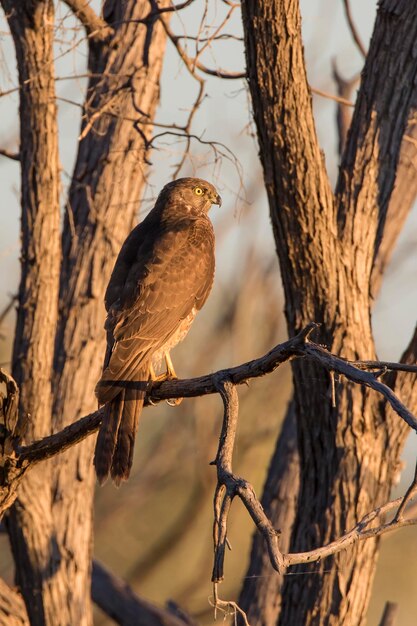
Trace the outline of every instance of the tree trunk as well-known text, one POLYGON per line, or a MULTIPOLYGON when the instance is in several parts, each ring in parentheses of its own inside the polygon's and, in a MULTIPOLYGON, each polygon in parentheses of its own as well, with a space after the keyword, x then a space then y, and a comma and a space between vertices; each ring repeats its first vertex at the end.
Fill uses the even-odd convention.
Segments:
MULTIPOLYGON (((299 486, 298 477, 299 471, 299 461, 298 450, 294 449, 296 441, 295 415, 291 402, 278 440, 276 450, 271 462, 264 488, 263 506, 274 527, 283 530, 282 549, 286 549, 285 539, 291 535, 295 517, 299 486), (269 505, 278 502, 279 506, 269 505)), ((371 282, 373 300, 377 297, 381 285, 384 272, 389 263, 397 240, 417 196, 417 152, 413 143, 417 138, 417 126, 414 121, 415 103, 413 103, 410 111, 408 123, 401 148, 394 188, 390 200, 383 237, 373 266, 371 282)), ((264 544, 261 537, 255 532, 248 570, 238 603, 247 614, 252 626, 272 626, 276 623, 281 605, 281 587, 283 578, 277 575, 271 576, 271 568, 269 560, 265 555, 264 544)), ((413 376, 400 376, 402 382, 396 377, 391 378, 390 385, 400 384, 402 393, 407 393, 411 396, 406 404, 413 410, 417 409, 417 405, 411 394, 414 383, 413 376)), ((415 341, 414 338, 408 350, 402 358, 404 362, 415 341)))
MULTIPOLYGON (((59 229, 59 166, 53 59, 54 8, 52 0, 17 2, 2 0, 15 44, 20 88, 20 117, 21 195, 22 212, 21 225, 21 276, 17 322, 13 352, 13 375, 20 389, 19 419, 22 429, 29 414, 25 436, 26 442, 50 434, 52 397, 51 378, 54 336, 57 318, 60 252, 59 229)), ((51 511, 50 464, 45 464, 30 473, 20 487, 18 498, 6 520, 17 570, 16 582, 21 589, 32 624, 53 623, 61 602, 55 592, 55 570, 57 557, 51 511)))
MULTIPOLYGON (((107 2, 104 9, 105 19, 115 29, 112 37, 104 42, 97 42, 91 48, 89 65, 91 73, 100 77, 90 79, 85 106, 78 154, 68 200, 62 240, 63 256, 60 286, 60 316, 55 350, 54 409, 54 430, 59 429, 97 407, 94 386, 100 375, 105 348, 104 317, 104 293, 117 254, 123 241, 134 223, 145 181, 147 148, 143 136, 149 136, 159 97, 159 81, 165 47, 165 35, 159 23, 151 24, 125 23, 129 20, 140 20, 148 14, 151 6, 148 0, 122 2, 107 2), (135 129, 133 122, 139 118, 147 120, 142 135, 135 129)), ((90 591, 92 544, 93 500, 95 480, 92 463, 95 438, 88 438, 83 443, 60 455, 56 463, 53 479, 53 511, 57 545, 61 556, 60 567, 64 572, 62 622, 83 626, 92 623, 90 591)))
MULTIPOLYGON (((321 322, 320 340, 333 351, 349 358, 375 358, 375 351, 370 321, 371 303, 370 293, 371 273, 383 231, 403 134, 410 109, 416 73, 412 50, 416 27, 415 3, 381 3, 341 171, 336 200, 332 196, 316 137, 302 51, 300 20, 298 2, 271 0, 247 1, 243 5, 248 72, 265 180, 286 298, 286 315, 290 336, 311 321, 321 322)), ((301 468, 300 496, 291 547, 292 551, 306 550, 328 542, 353 526, 362 515, 387 499, 407 429, 392 418, 384 423, 380 402, 370 392, 342 381, 337 386, 336 407, 332 406, 329 376, 311 362, 294 362, 295 405, 301 468)), ((377 552, 376 541, 368 541, 354 547, 349 552, 310 567, 317 574, 303 578, 303 585, 297 576, 286 578, 280 624, 362 624, 367 606, 377 552)))
MULTIPOLYGON (((22 224, 22 274, 12 372, 21 390, 20 416, 31 415, 25 438, 32 439, 46 435, 96 408, 94 385, 99 376, 104 352, 104 292, 118 250, 134 221, 145 179, 147 142, 159 97, 159 81, 165 45, 165 34, 155 17, 140 23, 153 10, 147 1, 106 2, 103 13, 108 24, 96 15, 94 24, 86 24, 93 12, 81 10, 80 16, 89 34, 89 69, 92 75, 87 92, 78 155, 68 201, 62 237, 63 260, 60 272, 59 199, 59 168, 53 58, 54 13, 52 0, 17 2, 1 0, 15 41, 21 89, 22 224), (51 376, 52 368, 54 373, 52 398, 51 376)), ((82 626, 92 623, 91 597, 92 507, 94 484, 92 464, 92 439, 58 457, 53 466, 47 463, 29 472, 22 483, 18 499, 9 517, 8 526, 17 569, 16 579, 25 600, 31 624, 76 624, 82 626)))
POLYGON ((8 586, 4 581, 0 579, 0 626, 29 626, 29 621, 28 619, 25 605, 21 595, 16 591, 8 586))

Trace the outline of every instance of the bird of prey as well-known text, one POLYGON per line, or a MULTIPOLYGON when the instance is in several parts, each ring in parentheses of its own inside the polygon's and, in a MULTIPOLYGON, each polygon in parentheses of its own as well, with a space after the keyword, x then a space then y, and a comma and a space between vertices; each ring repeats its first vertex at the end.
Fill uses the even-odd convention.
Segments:
POLYGON ((154 377, 154 372, 164 358, 166 365, 166 377, 176 377, 168 351, 185 337, 199 309, 204 305, 212 286, 214 275, 214 231, 207 213, 213 204, 221 205, 221 198, 213 185, 199 178, 181 178, 166 185, 160 193, 154 207, 143 221, 133 229, 125 241, 118 256, 105 294, 107 346, 102 375, 96 387, 96 394, 100 405, 105 404, 104 415, 97 440, 94 462, 99 483, 103 484, 110 474, 116 485, 128 479, 132 463, 134 441, 149 379, 154 377))

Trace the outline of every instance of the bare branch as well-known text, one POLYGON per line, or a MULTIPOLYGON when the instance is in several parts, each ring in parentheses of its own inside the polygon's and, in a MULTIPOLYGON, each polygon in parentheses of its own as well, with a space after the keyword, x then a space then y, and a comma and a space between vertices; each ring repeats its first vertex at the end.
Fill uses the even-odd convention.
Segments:
POLYGON ((396 626, 397 622, 398 612, 398 604, 391 602, 386 602, 381 620, 378 626, 396 626))
POLYGON ((160 14, 172 12, 177 12, 191 5, 195 0, 185 0, 185 1, 179 4, 171 6, 172 7, 164 7, 158 8, 158 9, 155 13, 159 15, 160 14))
POLYGON ((359 35, 352 17, 350 5, 349 0, 343 0, 344 7, 347 20, 353 39, 360 53, 365 60, 367 53, 359 35))
POLYGON ((374 538, 404 527, 417 524, 417 518, 411 519, 403 519, 396 521, 396 519, 389 523, 382 524, 376 527, 368 528, 369 524, 394 509, 403 502, 403 498, 399 498, 375 509, 362 518, 362 520, 349 532, 329 544, 307 552, 291 553, 283 556, 285 567, 298 564, 318 561, 324 558, 335 554, 345 549, 358 541, 374 538))
MULTIPOLYGON (((417 419, 404 405, 389 387, 377 379, 373 373, 361 369, 343 358, 334 355, 321 346, 309 340, 309 336, 318 326, 312 323, 302 330, 298 335, 275 347, 264 356, 237 366, 199 377, 185 380, 168 380, 161 382, 150 382, 147 397, 147 403, 182 397, 195 397, 219 392, 219 388, 228 380, 234 385, 244 384, 249 379, 263 376, 272 372, 281 364, 295 358, 308 357, 318 362, 330 372, 335 372, 354 382, 370 387, 381 394, 404 421, 417 432, 417 419)), ((26 446, 22 446, 16 450, 20 464, 40 462, 57 454, 80 441, 97 430, 102 418, 102 409, 84 417, 55 434, 51 435, 26 446)), ((133 381, 118 382, 117 386, 133 388, 137 384, 133 381)), ((377 367, 377 362, 372 362, 372 368, 377 367)), ((397 366, 401 364, 390 364, 397 366)))
POLYGON ((315 88, 310 85, 309 86, 311 92, 322 97, 332 100, 346 106, 353 107, 355 106, 354 103, 350 100, 346 98, 315 88))
MULTIPOLYGON (((338 136, 339 140, 338 145, 339 157, 343 154, 345 144, 352 117, 352 112, 346 103, 339 102, 339 106, 337 108, 337 118, 338 136)), ((350 102, 352 92, 359 80, 359 75, 354 76, 348 80, 344 79, 339 72, 337 66, 335 58, 332 62, 332 72, 333 78, 337 86, 338 96, 350 102)))
MULTIPOLYGON (((417 431, 417 420, 395 395, 389 387, 378 380, 373 373, 360 369, 348 361, 334 355, 308 338, 318 325, 311 323, 295 337, 279 345, 262 357, 239 366, 190 380, 165 381, 157 384, 149 384, 148 399, 156 400, 219 393, 224 404, 224 418, 216 458, 213 463, 217 469, 217 483, 214 499, 214 527, 213 532, 215 552, 212 579, 215 584, 222 581, 225 551, 228 545, 227 534, 227 520, 234 497, 239 496, 259 531, 265 539, 272 567, 281 574, 290 565, 313 562, 337 553, 358 541, 379 536, 400 528, 417 523, 417 519, 404 519, 404 511, 415 491, 417 472, 413 483, 404 497, 380 506, 363 517, 352 530, 329 544, 306 552, 283 554, 279 547, 277 532, 266 515, 250 483, 245 479, 234 474, 232 468, 232 459, 238 419, 238 399, 236 385, 244 383, 247 379, 265 375, 271 372, 282 363, 294 358, 307 357, 317 361, 330 372, 337 372, 352 381, 372 388, 382 394, 400 416, 417 431), (372 526, 395 508, 397 512, 391 522, 372 526)), ((3 453, 5 486, 2 490, 2 506, 0 510, 4 510, 15 500, 17 487, 25 472, 30 466, 54 455, 76 443, 98 428, 102 415, 101 409, 68 426, 59 433, 13 451, 9 442, 13 440, 15 419, 9 416, 11 409, 15 414, 17 404, 14 400, 17 390, 11 378, 2 373, 3 378, 8 382, 8 399, 2 406, 6 428, 10 433, 5 435, 4 450, 12 450, 6 457, 3 453)), ((223 601, 214 606, 225 606, 231 604, 223 601)), ((136 383, 127 382, 126 387, 136 383)), ((235 605, 233 609, 239 612, 239 608, 235 605)))
POLYGON ((44 438, 26 446, 23 446, 17 449, 19 464, 24 465, 27 463, 34 464, 52 457, 64 451, 70 447, 80 442, 99 428, 103 415, 103 409, 100 409, 95 412, 88 415, 67 426, 57 433, 44 438))
POLYGON ((18 152, 12 152, 6 149, 0 149, 0 155, 8 158, 15 161, 20 161, 20 153, 18 152))
POLYGON ((100 562, 94 559, 92 577, 92 597, 94 602, 109 616, 120 624, 134 624, 138 626, 189 626, 191 622, 181 618, 167 610, 160 608, 137 596, 128 584, 105 568, 100 562))
POLYGON ((99 41, 104 41, 110 37, 113 33, 113 29, 99 16, 96 13, 92 8, 87 0, 64 0, 68 6, 83 25, 89 38, 99 41))
POLYGON ((246 72, 230 72, 220 69, 212 69, 207 67, 196 58, 191 58, 180 44, 180 37, 174 34, 167 21, 162 18, 159 18, 168 37, 175 47, 181 59, 191 74, 195 76, 195 68, 209 75, 225 79, 241 79, 246 77, 246 72))
POLYGON ((275 570, 280 573, 283 569, 283 558, 278 546, 278 534, 266 516, 260 503, 256 496, 252 485, 245 480, 233 474, 232 469, 232 458, 237 426, 238 412, 238 399, 236 387, 229 380, 218 387, 224 406, 224 416, 218 451, 214 463, 217 468, 218 483, 216 488, 214 502, 214 527, 213 531, 215 556, 212 577, 214 583, 220 582, 223 578, 223 568, 225 548, 227 544, 227 520, 233 498, 238 495, 247 509, 258 529, 265 538, 271 562, 275 570))
POLYGON ((386 361, 363 361, 359 360, 350 362, 357 367, 361 369, 378 370, 383 369, 387 371, 399 371, 406 372, 417 373, 417 365, 413 364, 392 362, 386 361))
POLYGON ((415 496, 417 489, 417 462, 416 464, 415 471, 413 480, 411 484, 407 490, 399 507, 396 513, 395 517, 395 521, 399 521, 403 520, 403 515, 406 508, 411 499, 415 496))
MULTIPOLYGON (((214 497, 214 525, 213 529, 214 551, 214 561, 212 579, 214 586, 214 607, 217 608, 217 584, 223 580, 225 550, 227 545, 227 521, 234 496, 240 497, 258 529, 265 539, 272 567, 280 574, 291 565, 317 561, 346 549, 355 542, 382 535, 405 526, 417 524, 417 519, 404 519, 403 514, 405 508, 415 492, 417 479, 417 468, 414 480, 404 497, 383 505, 366 514, 352 530, 329 544, 307 552, 283 554, 280 550, 278 540, 279 533, 272 526, 255 494, 252 485, 242 478, 233 474, 232 467, 232 459, 238 419, 238 399, 236 387, 230 380, 226 380, 217 386, 224 404, 224 417, 217 455, 212 464, 217 466, 217 484, 214 497), (371 526, 395 508, 398 510, 391 523, 382 523, 378 526, 371 526)), ((306 335, 304 339, 307 348, 312 347, 306 335)), ((325 357, 319 361, 327 366, 325 357)), ((234 610, 241 611, 235 604, 234 610)), ((314 350, 319 346, 314 345, 314 350)))

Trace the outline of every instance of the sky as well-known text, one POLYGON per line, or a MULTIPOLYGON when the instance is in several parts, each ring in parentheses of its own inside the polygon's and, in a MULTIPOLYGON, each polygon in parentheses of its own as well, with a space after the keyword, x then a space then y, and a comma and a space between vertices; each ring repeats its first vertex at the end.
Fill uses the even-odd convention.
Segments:
MULTIPOLYGON (((232 81, 208 78, 206 99, 195 119, 194 132, 206 140, 222 141, 239 158, 241 172, 227 158, 213 166, 213 155, 203 151, 196 141, 193 146, 193 159, 187 162, 182 175, 196 171, 198 175, 212 179, 218 185, 224 201, 221 218, 226 210, 233 213, 234 225, 220 254, 225 256, 223 280, 227 281, 237 262, 237 252, 242 244, 242 231, 238 228, 246 212, 251 212, 251 237, 258 240, 259 254, 269 258, 275 254, 265 194, 259 183, 262 179, 253 127, 250 116, 248 95, 244 80, 232 81), (254 202, 257 210, 249 211, 254 202)), ((403 233, 374 311, 374 325, 380 358, 394 360, 399 357, 411 334, 417 308, 417 289, 410 288, 417 273, 417 217, 415 209, 403 233)), ((361 70, 362 60, 346 26, 342 5, 328 0, 303 0, 301 4, 306 57, 309 80, 312 87, 335 94, 335 86, 331 77, 331 61, 335 58, 342 74, 348 78, 361 70)), ((10 295, 17 292, 19 269, 19 164, 0 156, 0 183, 2 191, 2 209, 0 213, 0 308, 5 305, 10 295)), ((181 123, 185 119, 197 86, 184 69, 174 48, 168 43, 162 81, 162 95, 158 121, 181 123)), ((57 4, 57 22, 64 24, 66 44, 62 43, 63 32, 57 33, 58 41, 55 50, 57 76, 61 78, 85 72, 86 55, 85 42, 73 45, 79 37, 65 5, 57 4)), ((58 99, 60 156, 62 164, 62 203, 74 161, 79 125, 80 108, 58 99)), ((314 108, 319 139, 325 154, 330 178, 334 184, 337 174, 338 162, 336 148, 335 103, 329 99, 314 95, 314 108)), ((165 139, 158 143, 159 148, 152 156, 153 165, 150 182, 139 216, 148 210, 156 193, 172 175, 173 165, 178 159, 180 147, 165 139)), ((207 65, 218 66, 231 71, 243 71, 245 63, 242 43, 228 40, 219 44, 203 58, 207 65)), ((18 144, 18 93, 0 98, 0 135, 3 147, 12 148, 18 144)), ((0 90, 5 91, 17 85, 13 46, 3 16, 0 28, 0 90)), ((370 37, 375 11, 375 2, 355 2, 350 3, 358 31, 367 46, 370 37)), ((194 31, 204 2, 199 0, 173 20, 172 26, 177 33, 194 31)), ((57 83, 58 98, 81 102, 85 86, 85 78, 61 80, 57 83)), ((239 11, 235 10, 226 31, 241 36, 242 32, 239 11)), ((221 3, 214 2, 209 5, 209 18, 215 23, 222 11, 221 3)), ((12 331, 13 319, 9 317, 8 332, 12 331)))

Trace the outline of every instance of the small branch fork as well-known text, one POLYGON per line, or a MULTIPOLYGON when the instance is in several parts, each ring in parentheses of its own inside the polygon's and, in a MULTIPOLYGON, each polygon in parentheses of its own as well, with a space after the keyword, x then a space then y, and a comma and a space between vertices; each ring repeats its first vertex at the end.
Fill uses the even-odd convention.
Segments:
POLYGON ((232 472, 232 458, 238 421, 238 400, 237 387, 229 380, 219 380, 218 390, 223 402, 224 410, 223 422, 216 459, 211 463, 217 467, 217 484, 214 496, 214 523, 213 527, 214 561, 212 576, 213 588, 213 597, 211 602, 215 610, 220 610, 228 614, 240 614, 245 624, 249 626, 246 615, 235 602, 220 599, 218 593, 218 584, 224 579, 224 562, 226 547, 229 547, 227 536, 227 522, 232 503, 235 496, 240 498, 259 531, 264 537, 272 567, 281 575, 291 565, 314 562, 344 550, 355 542, 382 535, 388 532, 417 523, 417 519, 405 519, 404 512, 408 504, 417 491, 417 464, 413 481, 404 496, 381 506, 364 516, 352 530, 329 544, 307 552, 283 554, 278 546, 280 532, 274 529, 254 491, 252 484, 232 472), (384 515, 397 509, 391 522, 383 524, 384 515))
MULTIPOLYGON (((155 403, 165 399, 199 396, 218 392, 223 400, 224 416, 217 455, 212 464, 217 467, 217 484, 214 497, 214 562, 212 578, 214 586, 214 604, 217 609, 239 611, 238 607, 218 598, 217 585, 223 578, 223 569, 227 537, 227 519, 235 495, 240 498, 259 531, 265 539, 272 567, 281 574, 288 566, 316 561, 345 549, 354 543, 417 523, 417 519, 406 519, 405 508, 417 491, 417 469, 412 483, 404 497, 382 505, 364 516, 353 529, 332 543, 304 553, 283 554, 279 547, 279 533, 267 518, 251 484, 243 478, 234 474, 232 468, 232 459, 238 419, 238 403, 237 386, 251 379, 271 373, 280 365, 295 358, 310 358, 320 364, 331 374, 335 373, 353 382, 368 386, 381 394, 403 420, 417 432, 417 419, 406 407, 389 387, 379 380, 382 372, 389 370, 401 370, 417 373, 417 366, 366 361, 350 362, 331 353, 323 347, 310 340, 310 335, 319 325, 311 323, 296 336, 275 347, 264 356, 235 367, 197 378, 186 380, 170 380, 149 384, 147 402, 155 403), (393 520, 385 524, 382 518, 388 513, 393 513, 393 520)), ((0 397, 0 419, 3 423, 0 433, 1 456, 0 461, 0 515, 12 504, 16 496, 17 488, 27 469, 34 465, 59 453, 96 431, 100 425, 103 413, 102 409, 84 417, 57 433, 28 445, 20 445, 24 426, 17 418, 18 390, 12 378, 0 368, 0 382, 6 383, 7 395, 0 397)), ((131 387, 141 383, 126 381, 124 386, 131 387)))

